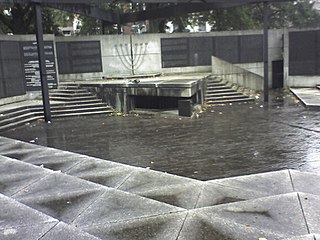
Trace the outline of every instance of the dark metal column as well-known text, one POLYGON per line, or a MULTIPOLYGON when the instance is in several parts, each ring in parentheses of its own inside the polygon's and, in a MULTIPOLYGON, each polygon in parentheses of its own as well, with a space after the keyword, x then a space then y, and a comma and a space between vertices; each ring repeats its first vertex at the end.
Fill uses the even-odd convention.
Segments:
POLYGON ((35 3, 34 6, 36 18, 36 35, 38 51, 39 66, 41 83, 42 95, 43 104, 44 112, 44 117, 46 122, 51 122, 51 115, 50 108, 49 95, 47 77, 46 67, 45 60, 45 56, 44 45, 43 34, 42 15, 41 6, 39 3, 35 3))
POLYGON ((264 101, 267 102, 268 102, 269 98, 269 76, 268 57, 268 39, 269 19, 269 1, 268 3, 267 1, 262 4, 264 5, 263 12, 264 31, 263 42, 263 51, 264 71, 264 101))

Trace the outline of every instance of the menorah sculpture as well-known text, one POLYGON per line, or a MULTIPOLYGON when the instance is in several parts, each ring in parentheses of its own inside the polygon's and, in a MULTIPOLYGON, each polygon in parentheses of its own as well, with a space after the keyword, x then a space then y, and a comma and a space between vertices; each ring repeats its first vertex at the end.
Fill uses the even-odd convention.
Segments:
POLYGON ((142 65, 145 54, 146 54, 148 43, 135 43, 133 46, 131 35, 130 38, 130 43, 128 44, 115 44, 115 48, 120 59, 125 68, 126 68, 131 71, 132 75, 136 74, 135 73, 135 70, 139 68, 142 65))

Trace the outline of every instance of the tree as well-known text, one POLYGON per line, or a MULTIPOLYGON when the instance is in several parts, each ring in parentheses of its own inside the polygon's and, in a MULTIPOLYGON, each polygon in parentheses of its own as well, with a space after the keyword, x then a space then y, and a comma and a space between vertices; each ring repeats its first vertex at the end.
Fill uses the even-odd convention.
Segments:
POLYGON ((314 3, 307 0, 297 0, 299 1, 284 3, 275 3, 271 5, 270 27, 272 28, 295 27, 295 28, 318 27, 320 26, 320 12, 313 8, 314 3))
MULTIPOLYGON (((30 34, 35 33, 35 15, 34 10, 32 4, 7 4, 1 6, 0 11, 0 28, 3 33, 22 34, 30 34)), ((58 32, 58 25, 54 21, 53 17, 54 15, 51 9, 44 8, 42 12, 43 18, 43 25, 44 33, 50 34, 58 32)))
POLYGON ((19 5, 21 4, 14 4, 12 5, 5 5, 1 7, 0 20, 2 24, 2 31, 5 33, 21 34, 25 34, 32 33, 34 30, 34 12, 31 4, 19 5))

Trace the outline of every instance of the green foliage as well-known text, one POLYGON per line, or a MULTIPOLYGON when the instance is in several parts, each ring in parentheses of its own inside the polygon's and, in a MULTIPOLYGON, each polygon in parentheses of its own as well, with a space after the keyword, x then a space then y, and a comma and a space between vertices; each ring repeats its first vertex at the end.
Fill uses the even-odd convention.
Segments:
MULTIPOLYGON (((18 4, 7 4, 1 5, 0 12, 0 28, 3 33, 8 34, 6 33, 19 34, 31 34, 35 33, 35 18, 34 9, 32 4, 26 4, 22 5, 18 4)), ((58 32, 58 26, 55 22, 53 16, 55 15, 51 9, 43 9, 42 13, 43 17, 43 27, 44 33, 52 34, 58 32)))
MULTIPOLYGON (((202 22, 202 23, 207 21, 212 27, 212 31, 238 30, 257 29, 261 29, 263 25, 263 8, 262 4, 253 4, 239 7, 213 10, 199 14, 199 13, 192 17, 192 22, 196 21, 197 23, 202 22)), ((270 4, 270 28, 278 28, 293 27, 297 28, 316 27, 320 27, 320 12, 312 8, 314 4, 310 4, 309 0, 299 0, 294 2, 286 2, 270 4)))
MULTIPOLYGON (((158 19, 149 21, 149 32, 165 32, 166 22, 171 21, 175 24, 175 32, 181 32, 185 31, 187 25, 195 26, 203 24, 207 22, 212 26, 212 31, 261 29, 263 25, 262 21, 263 11, 262 4, 252 4, 244 6, 232 8, 211 10, 206 12, 195 13, 184 16, 175 16, 169 19, 158 19)), ((270 28, 275 28, 294 27, 298 28, 315 27, 320 27, 320 12, 312 8, 314 4, 310 4, 309 0, 297 0, 294 2, 286 2, 270 4, 270 28)), ((35 20, 33 8, 31 4, 0 4, 0 32, 4 33, 23 34, 30 34, 35 32, 35 20)), ((58 27, 64 27, 71 26, 76 15, 58 10, 44 8, 43 11, 44 32, 58 34, 58 27)), ((110 33, 116 33, 117 31, 113 25, 106 26, 99 20, 79 15, 82 25, 79 35, 88 35, 110 33)), ((157 4, 102 4, 94 5, 106 10, 112 10, 118 12, 123 12, 140 11, 145 8, 150 9, 160 8, 169 4, 159 3, 157 4)))
POLYGON ((299 1, 283 3, 275 3, 271 5, 270 27, 273 28, 294 27, 297 28, 305 28, 320 27, 320 11, 313 9, 313 4, 306 0, 299 0, 299 1))

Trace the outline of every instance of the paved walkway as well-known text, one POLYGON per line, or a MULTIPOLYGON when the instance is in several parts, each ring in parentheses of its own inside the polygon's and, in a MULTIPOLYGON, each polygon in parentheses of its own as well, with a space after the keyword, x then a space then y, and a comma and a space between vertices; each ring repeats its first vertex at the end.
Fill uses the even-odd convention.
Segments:
POLYGON ((69 239, 85 240, 94 239, 164 239, 168 240, 197 239, 246 239, 282 239, 309 240, 320 239, 320 176, 293 170, 288 170, 209 181, 201 181, 112 162, 82 155, 40 146, 0 137, 0 207, 0 239, 26 239, 30 240, 69 239))

